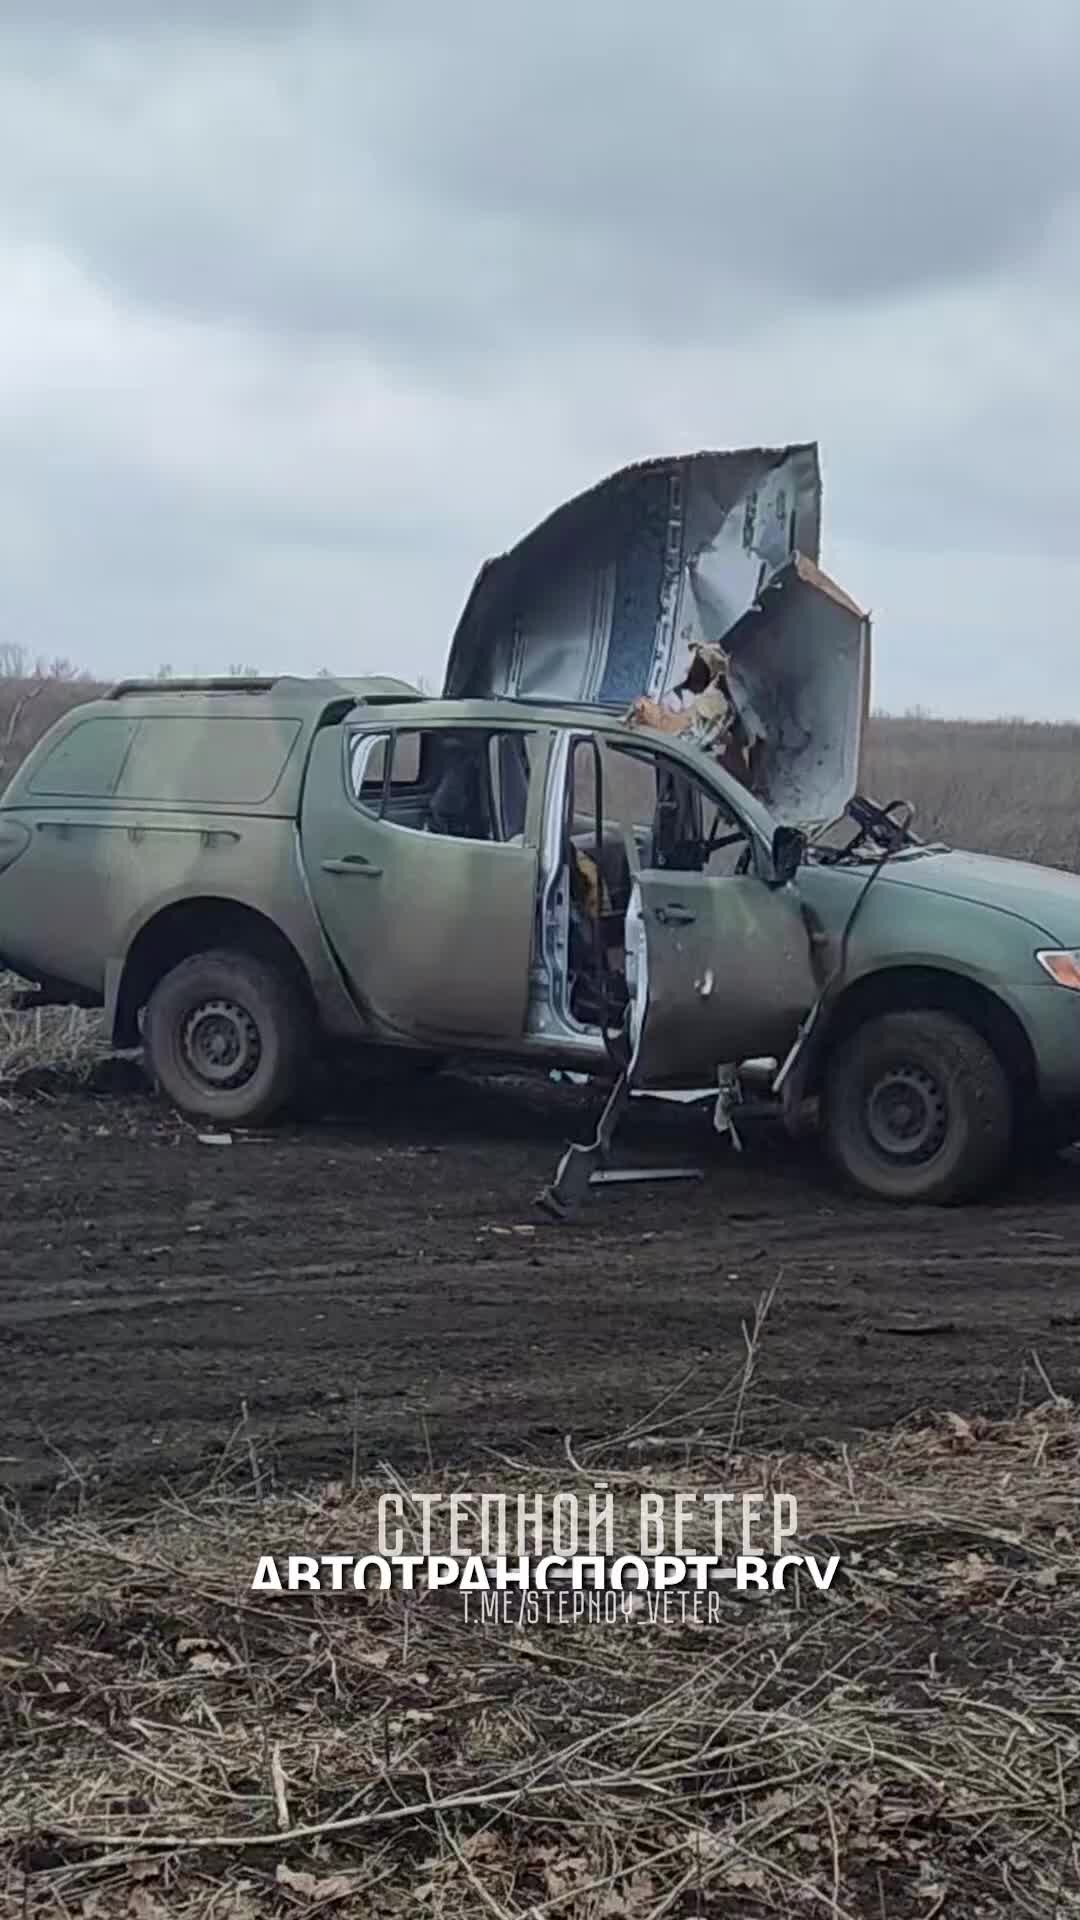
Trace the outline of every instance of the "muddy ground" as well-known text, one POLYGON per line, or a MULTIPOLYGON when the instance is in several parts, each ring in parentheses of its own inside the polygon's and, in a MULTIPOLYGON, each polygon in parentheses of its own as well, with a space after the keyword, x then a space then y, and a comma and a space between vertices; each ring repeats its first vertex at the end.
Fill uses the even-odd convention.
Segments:
POLYGON ((567 1137, 584 1137, 596 1102, 584 1091, 517 1079, 442 1077, 367 1088, 338 1114, 211 1146, 142 1092, 78 1093, 60 1081, 0 1102, 0 1490, 34 1509, 93 1488, 126 1497, 162 1474, 175 1480, 235 1453, 244 1402, 261 1475, 342 1477, 379 1461, 463 1463, 494 1447, 522 1459, 555 1461, 565 1443, 618 1434, 693 1368, 697 1373, 665 1412, 704 1403, 740 1362, 743 1323, 772 1281, 780 1279, 748 1412, 748 1441, 783 1446, 891 1423, 920 1408, 1007 1411, 1046 1397, 1031 1353, 1060 1394, 1080 1395, 1080 1166, 1060 1161, 986 1205, 955 1211, 890 1209, 853 1200, 837 1188, 813 1151, 764 1137, 739 1160, 695 1116, 642 1107, 621 1139, 623 1161, 702 1164, 701 1184, 600 1191, 572 1226, 550 1222, 534 1203, 567 1137))

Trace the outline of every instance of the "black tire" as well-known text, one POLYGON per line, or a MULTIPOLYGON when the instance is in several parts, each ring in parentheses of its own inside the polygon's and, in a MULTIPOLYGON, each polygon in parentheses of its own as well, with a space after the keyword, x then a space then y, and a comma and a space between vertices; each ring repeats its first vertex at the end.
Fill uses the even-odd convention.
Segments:
POLYGON ((937 1011, 912 1009, 887 1013, 868 1020, 840 1044, 826 1064, 823 1108, 825 1140, 832 1158, 847 1179, 865 1193, 893 1201, 949 1204, 973 1197, 999 1177, 1010 1154, 1014 1099, 1004 1067, 986 1040, 962 1019, 937 1011))
POLYGON ((289 978, 270 962, 241 951, 218 950, 192 955, 160 979, 149 1000, 142 1031, 149 1070, 168 1099, 187 1116, 224 1125, 253 1126, 265 1123, 286 1106, 298 1090, 312 1039, 308 1010, 289 978))

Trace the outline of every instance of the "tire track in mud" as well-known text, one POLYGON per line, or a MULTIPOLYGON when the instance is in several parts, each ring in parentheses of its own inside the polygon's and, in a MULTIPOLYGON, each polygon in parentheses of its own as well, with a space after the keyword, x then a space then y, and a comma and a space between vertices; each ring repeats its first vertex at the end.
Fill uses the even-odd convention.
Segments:
POLYGON ((749 1439, 784 1446, 891 1422, 920 1407, 1013 1410, 1025 1357, 1033 1347, 1058 1392, 1080 1395, 1080 1168, 1062 1162, 988 1206, 944 1212, 865 1205, 838 1191, 813 1153, 764 1140, 738 1159, 687 1114, 636 1114, 620 1144, 625 1158, 703 1163, 702 1183, 604 1191, 571 1225, 550 1223, 533 1204, 567 1136, 585 1137, 593 1108, 587 1096, 539 1082, 445 1076, 422 1087, 382 1088, 370 1109, 211 1149, 146 1098, 19 1100, 0 1116, 0 1488, 35 1502, 66 1476, 59 1454, 122 1493, 220 1457, 246 1399, 260 1446, 285 1477, 346 1472, 355 1433, 362 1462, 379 1460, 465 1462, 487 1449, 561 1459, 564 1436, 602 1438, 641 1416, 691 1367, 698 1403, 741 1362, 742 1328, 763 1289, 781 1276, 750 1411, 749 1439))

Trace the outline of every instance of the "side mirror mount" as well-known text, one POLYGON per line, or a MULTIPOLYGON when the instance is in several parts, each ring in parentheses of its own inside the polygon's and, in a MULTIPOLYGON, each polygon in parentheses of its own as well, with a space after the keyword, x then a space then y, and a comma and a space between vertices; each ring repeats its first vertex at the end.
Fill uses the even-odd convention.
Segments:
POLYGON ((796 828, 780 825, 774 831, 771 850, 774 884, 782 887, 794 878, 802 861, 806 843, 804 835, 796 828))

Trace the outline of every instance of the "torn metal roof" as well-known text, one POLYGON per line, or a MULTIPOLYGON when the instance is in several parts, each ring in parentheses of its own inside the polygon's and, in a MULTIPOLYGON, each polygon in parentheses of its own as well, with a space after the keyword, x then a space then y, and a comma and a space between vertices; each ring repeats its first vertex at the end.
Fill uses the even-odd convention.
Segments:
POLYGON ((708 640, 717 640, 752 604, 769 576, 798 550, 816 562, 819 556, 821 483, 815 444, 785 448, 696 453, 641 462, 623 469, 560 507, 506 554, 482 566, 452 641, 444 691, 447 697, 484 697, 493 693, 617 704, 643 693, 660 695, 681 678, 680 628, 703 624, 686 603, 688 589, 707 603, 708 640))
POLYGON ((809 826, 837 817, 855 789, 869 675, 869 623, 853 601, 820 570, 821 477, 816 443, 680 455, 630 465, 560 507, 502 557, 483 565, 452 640, 444 688, 447 698, 501 697, 631 707, 654 712, 674 697, 702 656, 724 655, 724 692, 734 703, 742 764, 754 766, 753 785, 781 820, 809 826))

